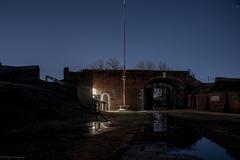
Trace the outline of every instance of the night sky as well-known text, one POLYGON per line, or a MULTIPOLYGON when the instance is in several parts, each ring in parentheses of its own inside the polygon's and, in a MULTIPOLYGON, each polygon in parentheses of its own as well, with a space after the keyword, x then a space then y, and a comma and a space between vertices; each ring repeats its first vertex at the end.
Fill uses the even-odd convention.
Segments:
MULTIPOLYGON (((41 74, 42 78, 46 74, 60 78, 62 78, 63 67, 68 66, 73 70, 78 70, 100 59, 117 58, 122 62, 123 58, 122 13, 122 0, 0 0, 0 60, 3 64, 10 65, 24 65, 39 64, 41 69, 41 74)), ((178 70, 187 70, 189 67, 201 80, 206 81, 208 76, 240 77, 240 8, 237 0, 128 0, 127 39, 127 67, 132 68, 140 60, 152 61, 156 63, 160 61, 164 61, 172 68, 178 70)))

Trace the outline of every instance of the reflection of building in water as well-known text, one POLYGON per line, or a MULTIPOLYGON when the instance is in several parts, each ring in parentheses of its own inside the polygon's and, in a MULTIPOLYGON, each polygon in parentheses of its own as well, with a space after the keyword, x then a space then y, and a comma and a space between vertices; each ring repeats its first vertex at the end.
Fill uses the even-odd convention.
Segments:
POLYGON ((153 123, 153 131, 156 132, 166 132, 167 130, 167 121, 166 114, 160 113, 153 113, 154 120, 153 123))
POLYGON ((152 114, 153 118, 153 122, 150 124, 146 124, 144 128, 144 136, 145 140, 152 140, 156 141, 160 140, 161 142, 170 144, 174 144, 180 148, 190 147, 192 144, 199 140, 202 136, 200 133, 195 130, 190 126, 188 121, 179 120, 174 117, 168 116, 167 114, 159 113, 156 112, 152 114))
POLYGON ((89 126, 88 134, 93 135, 98 134, 104 131, 104 129, 106 129, 110 127, 110 122, 106 122, 94 121, 96 122, 91 122, 87 123, 88 128, 89 126))

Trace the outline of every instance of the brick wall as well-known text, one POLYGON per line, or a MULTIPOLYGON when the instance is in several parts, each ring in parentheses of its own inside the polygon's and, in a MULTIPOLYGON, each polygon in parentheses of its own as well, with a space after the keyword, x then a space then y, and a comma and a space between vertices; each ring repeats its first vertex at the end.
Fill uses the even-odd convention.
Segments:
MULTIPOLYGON (((137 110, 143 110, 143 93, 145 85, 155 79, 164 79, 163 72, 167 73, 166 74, 166 81, 170 80, 174 83, 178 83, 178 88, 183 92, 176 94, 177 98, 177 102, 182 105, 186 105, 185 101, 188 92, 192 88, 199 86, 200 82, 193 77, 189 75, 187 71, 157 71, 135 70, 128 70, 126 73, 127 80, 126 81, 126 104, 130 106, 130 109, 137 110)), ((97 94, 100 95, 107 92, 110 96, 110 111, 117 110, 122 103, 122 70, 84 70, 80 72, 72 72, 65 68, 64 71, 64 80, 77 85, 79 89, 79 99, 83 100, 85 96, 80 95, 86 95, 91 96, 93 87, 97 94)))
POLYGON ((196 107, 197 110, 207 110, 207 105, 209 105, 209 111, 226 112, 226 111, 233 112, 240 112, 240 92, 217 92, 215 93, 206 93, 191 95, 189 95, 189 99, 188 99, 190 106, 189 104, 189 108, 195 108, 196 107), (195 107, 193 105, 193 101, 195 97, 196 105, 195 107), (207 101, 208 98, 208 103, 207 101))
POLYGON ((230 106, 231 111, 236 112, 240 112, 240 92, 232 92, 228 93, 229 98, 230 106))

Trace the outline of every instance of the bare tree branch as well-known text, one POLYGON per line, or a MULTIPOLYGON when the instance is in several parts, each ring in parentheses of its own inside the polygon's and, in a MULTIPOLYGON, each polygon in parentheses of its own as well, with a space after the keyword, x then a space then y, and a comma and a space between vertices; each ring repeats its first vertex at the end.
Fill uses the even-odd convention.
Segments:
POLYGON ((145 70, 157 70, 155 69, 160 70, 170 70, 170 66, 169 68, 165 62, 161 62, 161 61, 157 64, 159 65, 155 65, 152 61, 148 61, 146 62, 142 60, 138 61, 135 67, 136 69, 145 70))
POLYGON ((136 69, 140 69, 143 70, 147 67, 145 67, 145 62, 142 60, 138 62, 137 63, 135 67, 136 69))
POLYGON ((106 66, 104 60, 100 60, 102 59, 98 60, 95 62, 94 63, 94 64, 88 66, 87 68, 90 69, 102 70, 106 69, 106 66))
POLYGON ((150 61, 148 61, 145 66, 146 69, 151 70, 155 70, 156 68, 154 63, 150 61))
POLYGON ((169 68, 165 62, 161 62, 161 60, 158 64, 158 69, 161 70, 170 70, 170 66, 169 68))
POLYGON ((116 70, 118 70, 122 68, 119 61, 117 59, 113 58, 109 58, 107 62, 106 61, 106 65, 107 69, 116 70))

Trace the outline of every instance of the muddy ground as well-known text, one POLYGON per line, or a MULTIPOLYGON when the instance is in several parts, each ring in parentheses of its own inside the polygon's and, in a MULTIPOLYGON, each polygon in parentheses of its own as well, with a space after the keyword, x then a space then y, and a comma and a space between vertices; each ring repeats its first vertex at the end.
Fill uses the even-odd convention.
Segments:
MULTIPOLYGON (((117 127, 108 132, 93 137, 89 137, 87 145, 79 147, 76 151, 80 159, 118 159, 127 147, 131 140, 137 137, 140 133, 145 123, 148 123, 152 121, 151 112, 138 112, 136 113, 133 112, 129 113, 105 113, 105 116, 109 118, 117 127)), ((217 113, 201 112, 185 110, 177 110, 173 111, 161 111, 171 116, 181 119, 189 121, 191 126, 200 132, 205 136, 210 139, 227 149, 228 153, 237 159, 240 159, 240 115, 236 114, 225 114, 217 113)))
MULTIPOLYGON (((98 134, 90 135, 82 134, 82 128, 78 125, 76 125, 77 121, 72 127, 63 127, 59 130, 52 131, 45 131, 34 133, 14 133, 3 136, 1 136, 0 152, 2 156, 12 156, 25 157, 25 159, 64 160, 78 160, 89 159, 93 160, 106 159, 118 159, 133 139, 137 137, 141 132, 145 123, 148 123, 152 121, 152 112, 124 112, 122 113, 102 113, 104 117, 108 119, 111 123, 111 127, 101 130, 98 134)), ((229 153, 237 159, 240 159, 239 151, 240 149, 240 115, 232 114, 225 114, 201 112, 197 112, 185 110, 181 110, 177 111, 163 111, 172 116, 187 120, 190 122, 193 127, 197 129, 209 138, 227 149, 229 153)))

